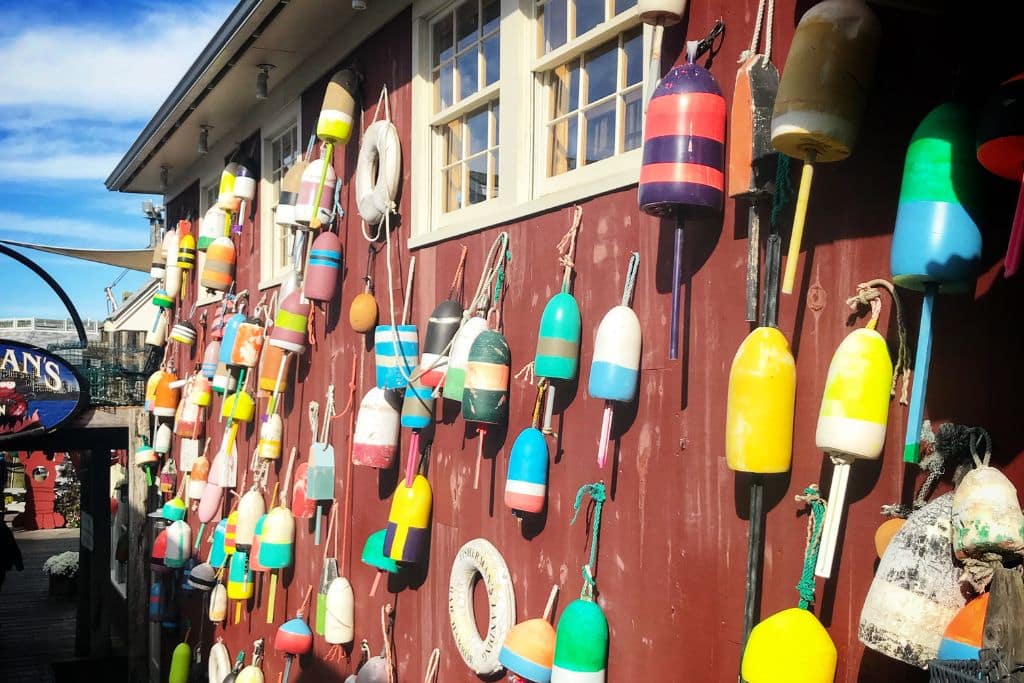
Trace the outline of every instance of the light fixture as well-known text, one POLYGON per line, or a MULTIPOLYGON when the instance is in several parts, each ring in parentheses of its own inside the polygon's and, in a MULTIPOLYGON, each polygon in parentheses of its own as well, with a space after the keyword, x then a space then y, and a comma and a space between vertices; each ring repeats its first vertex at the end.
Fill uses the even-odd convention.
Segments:
POLYGON ((168 186, 169 174, 169 166, 165 165, 161 165, 159 178, 160 182, 160 188, 162 192, 166 190, 168 186))
POLYGON ((362 11, 367 8, 367 4, 366 0, 352 0, 352 9, 358 11, 362 11))
POLYGON ((209 132, 213 127, 209 125, 204 124, 199 127, 201 128, 198 140, 198 152, 201 156, 207 154, 209 150, 209 132))
POLYGON ((269 81, 269 72, 276 67, 272 64, 265 63, 257 65, 259 72, 257 75, 256 88, 256 100, 264 100, 268 97, 269 81))

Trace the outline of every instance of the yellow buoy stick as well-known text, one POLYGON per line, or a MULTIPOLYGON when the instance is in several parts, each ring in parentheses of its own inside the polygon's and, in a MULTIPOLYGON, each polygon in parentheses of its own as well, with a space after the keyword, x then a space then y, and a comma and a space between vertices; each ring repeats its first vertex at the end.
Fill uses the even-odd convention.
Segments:
POLYGON ((315 202, 313 206, 313 214, 310 221, 310 228, 315 230, 321 228, 321 223, 319 216, 320 204, 322 200, 328 169, 332 162, 334 144, 327 140, 319 184, 315 202))
POLYGON ((271 576, 267 609, 266 623, 271 624, 273 621, 275 613, 276 597, 278 577, 278 570, 271 571, 271 576))
POLYGON ((813 176, 814 164, 816 157, 816 151, 809 150, 802 169, 801 178, 796 204, 789 247, 782 286, 782 293, 791 294, 793 290, 797 266, 801 245, 813 176))

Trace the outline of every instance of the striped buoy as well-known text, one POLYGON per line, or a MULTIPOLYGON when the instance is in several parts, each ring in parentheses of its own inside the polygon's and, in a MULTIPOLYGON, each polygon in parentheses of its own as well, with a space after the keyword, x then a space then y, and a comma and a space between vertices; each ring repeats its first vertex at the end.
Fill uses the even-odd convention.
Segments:
POLYGON ((173 308, 175 303, 174 299, 166 289, 161 288, 156 291, 152 299, 152 303, 156 306, 163 309, 169 309, 173 308))
POLYGON ((936 657, 941 660, 980 660, 980 651, 984 645, 984 627, 987 616, 991 593, 986 592, 970 601, 963 607, 946 627, 936 657))
POLYGON ((225 236, 219 236, 208 245, 206 258, 201 276, 201 285, 211 291, 225 292, 229 290, 234 279, 236 256, 235 246, 230 238, 225 236))
POLYGON ((316 301, 329 302, 334 298, 342 265, 342 246, 338 235, 329 231, 323 231, 312 243, 307 263, 306 274, 303 283, 303 293, 306 298, 316 301))
POLYGON ((250 553, 255 535, 255 528, 258 521, 266 512, 265 502, 262 495, 255 489, 251 489, 241 496, 238 505, 238 518, 236 526, 236 547, 238 551, 250 553))
POLYGON ((419 377, 414 377, 413 382, 406 388, 401 415, 401 426, 413 429, 424 429, 432 423, 434 415, 434 404, 433 389, 424 385, 419 377))
POLYGON ((606 680, 605 671, 608 653, 609 629, 607 620, 603 612, 596 602, 582 599, 578 599, 569 604, 564 611, 558 623, 550 683, 602 683, 606 680))
POLYGON ((404 477, 400 480, 393 497, 385 534, 383 553, 393 560, 403 563, 419 563, 427 560, 427 551, 429 543, 430 521, 432 506, 432 490, 428 481, 424 476, 416 474, 411 487, 407 486, 404 477))
POLYGON ((281 302, 275 320, 275 324, 271 332, 270 345, 294 353, 301 353, 305 350, 307 341, 307 331, 311 304, 297 293, 292 293, 281 302))
POLYGON ((186 232, 180 236, 177 260, 177 266, 187 275, 188 271, 194 269, 197 257, 196 239, 188 232, 186 232))
POLYGON ((181 271, 177 264, 177 259, 179 247, 179 241, 177 229, 166 231, 164 238, 165 270, 164 283, 164 287, 172 298, 172 300, 177 297, 180 292, 181 286, 181 271))
POLYGON ((172 326, 170 336, 171 340, 189 346, 193 345, 196 341, 197 333, 195 326, 190 322, 186 320, 182 320, 177 322, 172 326))
POLYGON ((282 227, 295 228, 295 209, 298 199, 302 175, 310 162, 300 159, 289 168, 282 179, 275 215, 275 223, 282 227))
POLYGON ((189 477, 187 487, 187 494, 194 507, 202 497, 205 488, 209 477, 210 464, 208 458, 204 455, 200 455, 193 463, 189 477))
POLYGON ((164 519, 170 522, 180 521, 184 519, 186 515, 186 504, 180 497, 174 497, 167 501, 161 508, 161 514, 164 519))
POLYGON ((508 472, 504 492, 504 501, 506 506, 514 510, 525 513, 540 513, 545 507, 549 460, 547 443, 541 430, 531 427, 522 431, 513 444, 509 459, 508 472))
POLYGON ((253 596, 254 590, 253 576, 248 564, 248 555, 246 551, 238 550, 230 556, 228 575, 227 598, 233 600, 248 600, 253 596))
MULTIPOLYGON (((286 390, 288 385, 288 375, 292 356, 284 349, 271 343, 264 344, 259 367, 258 386, 261 391, 272 393, 276 390, 281 393, 286 390), (282 372, 281 363, 286 364, 282 372), (277 382, 280 375, 280 383, 277 382)), ((271 340, 273 337, 273 332, 271 332, 271 340)))
POLYGON ((200 374, 205 378, 211 382, 214 378, 216 373, 221 344, 219 340, 211 340, 207 345, 205 350, 200 368, 200 374))
POLYGON ((216 575, 216 571, 211 564, 204 562, 193 567, 189 572, 188 581, 190 585, 194 588, 204 592, 209 591, 217 584, 216 575))
POLYGON ((237 509, 230 512, 226 518, 226 523, 224 539, 224 551, 226 555, 233 555, 236 551, 237 526, 238 514, 237 509))
POLYGON ((549 300, 542 314, 535 358, 535 372, 537 376, 553 379, 570 380, 576 377, 578 370, 578 362, 581 333, 581 316, 577 300, 568 292, 560 292, 549 300))
POLYGON ((488 329, 477 336, 470 350, 468 357, 462 406, 462 414, 465 420, 475 422, 489 424, 506 424, 508 417, 508 393, 511 357, 509 348, 505 338, 498 332, 488 329))
POLYGON ((198 251, 202 252, 206 252, 215 239, 224 235, 224 226, 226 222, 226 213, 215 204, 207 210, 199 224, 197 244, 198 251))
POLYGON ((277 412, 265 417, 260 427, 259 438, 257 449, 258 456, 264 460, 280 460, 283 435, 283 420, 277 412))
POLYGON ((166 554, 168 539, 168 529, 165 527, 158 532, 151 549, 151 569, 157 572, 163 572, 166 568, 166 554))
POLYGON ((164 250, 164 245, 162 237, 157 237, 151 263, 150 277, 162 281, 165 275, 165 266, 166 262, 164 250))
POLYGON ((294 209, 295 227, 301 230, 310 230, 310 225, 314 218, 318 219, 320 224, 327 224, 333 220, 337 177, 332 166, 323 159, 316 159, 309 163, 302 175, 297 202, 294 209), (317 211, 314 207, 322 175, 325 180, 317 211))
POLYGON ((197 406, 202 407, 208 407, 212 401, 212 389, 209 381, 203 374, 193 375, 193 385, 190 393, 192 402, 197 406))
POLYGON ((260 540, 259 551, 259 563, 268 569, 277 570, 286 568, 292 565, 294 558, 295 526, 294 518, 290 510, 282 505, 272 509, 267 513, 260 540))
POLYGON ((377 386, 382 389, 400 389, 406 387, 418 359, 418 340, 416 325, 377 325, 374 342, 377 386))
POLYGON ((333 144, 345 144, 350 138, 354 124, 355 100, 358 93, 358 76, 352 69, 343 69, 333 74, 326 87, 321 110, 318 117, 316 133, 318 138, 333 144))
POLYGON ((459 402, 463 401, 464 386, 469 353, 477 337, 483 332, 487 330, 487 322, 483 317, 474 316, 465 322, 455 336, 450 355, 442 393, 444 398, 459 402))
POLYGON ((453 339, 461 326, 463 310, 462 306, 458 301, 448 300, 439 304, 431 314, 426 330, 422 356, 420 362, 420 380, 423 386, 433 388, 441 385, 444 381, 453 339))
POLYGON ((174 417, 180 397, 180 390, 177 377, 173 372, 164 371, 159 374, 154 391, 152 413, 158 417, 174 417))
POLYGON ((354 431, 352 453, 352 461, 356 465, 385 469, 392 467, 397 453, 400 428, 400 415, 397 392, 386 391, 373 386, 366 394, 360 404, 354 431))
POLYGON ((236 162, 232 161, 227 163, 221 174, 217 202, 217 206, 226 212, 234 212, 239 209, 240 199, 235 196, 234 189, 236 178, 241 165, 236 162))

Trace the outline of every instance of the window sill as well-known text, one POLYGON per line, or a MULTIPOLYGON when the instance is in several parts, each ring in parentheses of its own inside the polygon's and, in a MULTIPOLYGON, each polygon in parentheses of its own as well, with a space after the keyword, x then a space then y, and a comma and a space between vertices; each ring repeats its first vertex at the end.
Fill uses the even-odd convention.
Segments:
POLYGON ((640 170, 637 154, 638 149, 619 157, 607 160, 611 164, 586 167, 547 182, 551 190, 523 203, 496 205, 491 211, 484 211, 486 204, 469 208, 478 210, 472 216, 456 217, 439 229, 411 236, 408 241, 408 249, 415 249, 439 243, 463 235, 488 229, 492 227, 551 210, 564 205, 609 192, 622 189, 638 183, 640 170))
POLYGON ((263 290, 275 287, 280 286, 287 272, 287 270, 267 279, 263 279, 259 282, 257 287, 259 290, 263 290))

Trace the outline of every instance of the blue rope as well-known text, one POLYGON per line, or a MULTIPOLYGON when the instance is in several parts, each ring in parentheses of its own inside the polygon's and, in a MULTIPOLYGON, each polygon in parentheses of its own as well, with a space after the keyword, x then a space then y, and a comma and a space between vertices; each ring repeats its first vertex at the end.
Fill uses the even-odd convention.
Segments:
POLYGON ((584 496, 589 495, 594 502, 595 508, 592 531, 591 548, 589 563, 582 568, 584 583, 581 593, 581 599, 592 600, 596 590, 596 582, 594 576, 596 572, 600 525, 602 511, 606 498, 606 487, 602 481, 589 484, 585 484, 578 490, 573 508, 574 512, 570 525, 575 524, 584 496))

